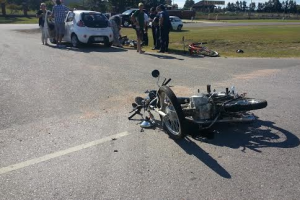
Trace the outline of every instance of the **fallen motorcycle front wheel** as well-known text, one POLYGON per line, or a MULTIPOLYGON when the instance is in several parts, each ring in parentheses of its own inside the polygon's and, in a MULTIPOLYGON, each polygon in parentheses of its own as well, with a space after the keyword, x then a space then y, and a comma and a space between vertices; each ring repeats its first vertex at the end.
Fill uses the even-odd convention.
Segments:
POLYGON ((176 139, 180 139, 184 137, 185 135, 185 131, 184 124, 185 118, 181 106, 178 102, 177 98, 173 91, 168 87, 167 86, 163 86, 159 88, 158 94, 159 98, 158 105, 161 111, 165 113, 166 115, 161 117, 163 127, 165 131, 169 134, 171 138, 176 139))

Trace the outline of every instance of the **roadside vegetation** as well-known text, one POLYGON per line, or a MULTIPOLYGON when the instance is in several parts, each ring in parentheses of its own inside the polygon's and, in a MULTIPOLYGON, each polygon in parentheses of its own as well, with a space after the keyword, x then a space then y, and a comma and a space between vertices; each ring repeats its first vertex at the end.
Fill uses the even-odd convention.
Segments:
POLYGON ((35 17, 0 17, 0 24, 36 24, 38 23, 38 19, 35 17))
POLYGON ((280 23, 295 22, 300 22, 300 18, 299 20, 295 20, 287 19, 289 20, 275 19, 249 19, 251 20, 247 19, 249 20, 220 20, 220 22, 235 23, 262 23, 269 22, 280 23))
MULTIPOLYGON (((185 39, 185 50, 188 55, 188 45, 193 42, 202 42, 207 43, 205 46, 220 53, 221 57, 295 57, 300 58, 300 36, 299 38, 300 26, 287 25, 285 26, 257 26, 223 27, 188 28, 186 28, 180 32, 170 32, 170 53, 184 54, 184 46, 182 40, 183 36, 185 39), (236 53, 237 49, 242 49, 245 53, 236 53)), ((131 40, 136 38, 134 30, 130 28, 120 30, 123 35, 127 35, 131 40)), ((144 49, 151 52, 152 45, 153 43, 151 31, 148 31, 149 35, 149 46, 144 49)))

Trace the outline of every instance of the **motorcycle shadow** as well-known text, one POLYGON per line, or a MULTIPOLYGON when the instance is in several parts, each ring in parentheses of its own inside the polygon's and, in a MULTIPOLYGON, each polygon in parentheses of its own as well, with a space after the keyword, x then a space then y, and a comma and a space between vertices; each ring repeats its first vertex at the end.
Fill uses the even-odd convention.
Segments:
POLYGON ((192 133, 191 135, 194 139, 212 144, 218 146, 226 146, 235 149, 242 148, 242 151, 246 151, 246 148, 257 152, 261 152, 260 148, 274 147, 277 148, 293 148, 299 146, 300 142, 299 138, 295 135, 287 130, 276 126, 275 122, 258 120, 250 124, 220 124, 215 126, 214 130, 210 130, 215 136, 213 140, 208 140, 204 137, 201 136, 201 133, 192 133))

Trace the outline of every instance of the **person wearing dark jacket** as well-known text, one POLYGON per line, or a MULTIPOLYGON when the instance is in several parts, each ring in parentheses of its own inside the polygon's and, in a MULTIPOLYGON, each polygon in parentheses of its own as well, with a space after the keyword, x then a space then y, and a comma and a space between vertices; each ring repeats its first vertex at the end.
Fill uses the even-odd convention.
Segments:
POLYGON ((169 15, 167 11, 165 9, 164 5, 160 5, 158 9, 160 11, 159 14, 159 18, 160 36, 160 50, 159 52, 163 53, 168 52, 169 39, 170 23, 169 15))
POLYGON ((153 40, 153 48, 152 50, 158 49, 157 46, 157 37, 158 21, 156 9, 157 8, 153 7, 150 10, 150 17, 149 15, 150 19, 152 32, 153 40))

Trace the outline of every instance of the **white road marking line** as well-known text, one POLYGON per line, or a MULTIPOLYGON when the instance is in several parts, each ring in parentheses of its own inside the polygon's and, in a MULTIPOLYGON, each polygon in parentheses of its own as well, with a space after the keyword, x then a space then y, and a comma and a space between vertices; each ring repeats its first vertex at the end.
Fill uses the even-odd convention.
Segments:
POLYGON ((120 138, 128 135, 131 134, 127 132, 124 132, 120 133, 110 136, 97 140, 80 145, 63 150, 53 153, 37 158, 36 158, 23 162, 12 165, 6 167, 0 168, 0 175, 19 169, 30 166, 36 164, 55 158, 62 156, 78 151, 95 146, 105 142, 111 141, 114 138, 120 138))

